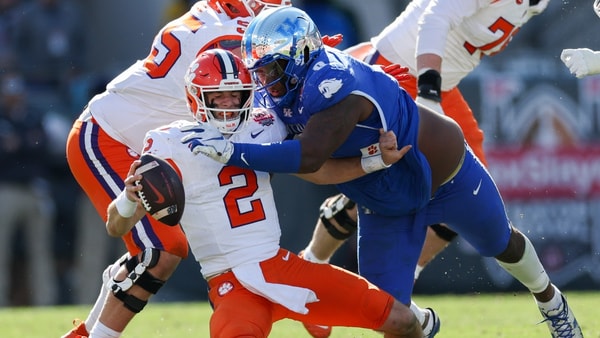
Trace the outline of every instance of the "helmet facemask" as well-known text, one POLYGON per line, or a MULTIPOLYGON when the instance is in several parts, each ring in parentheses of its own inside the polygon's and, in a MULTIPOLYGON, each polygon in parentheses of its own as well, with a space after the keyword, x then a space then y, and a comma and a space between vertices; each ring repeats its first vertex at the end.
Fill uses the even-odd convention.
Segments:
POLYGON ((190 84, 188 88, 189 93, 196 93, 193 95, 188 95, 188 97, 195 101, 196 110, 194 116, 195 119, 201 122, 207 122, 214 126, 223 134, 233 134, 238 132, 244 128, 250 114, 252 107, 252 99, 253 87, 249 88, 236 90, 223 90, 222 87, 216 88, 204 87, 190 84), (211 102, 208 93, 224 93, 228 92, 239 97, 239 105, 235 107, 217 108, 214 102, 214 98, 211 102))
POLYGON ((188 107, 194 118, 201 122, 207 122, 213 125, 223 134, 232 134, 241 131, 245 125, 251 113, 254 93, 254 84, 247 70, 242 64, 240 59, 226 50, 212 49, 200 54, 189 68, 185 78, 188 107), (215 101, 223 100, 222 96, 230 98, 226 102, 234 101, 234 105, 215 107, 215 101), (210 99, 212 93, 222 93, 221 97, 210 99))
POLYGON ((258 87, 257 92, 262 98, 258 101, 268 108, 289 107, 296 97, 306 74, 313 61, 323 49, 320 33, 312 20, 304 11, 293 7, 281 7, 275 10, 264 11, 251 22, 242 39, 242 57, 249 68, 258 87), (278 89, 278 95, 273 95, 273 88, 277 83, 285 85, 285 92, 278 89))

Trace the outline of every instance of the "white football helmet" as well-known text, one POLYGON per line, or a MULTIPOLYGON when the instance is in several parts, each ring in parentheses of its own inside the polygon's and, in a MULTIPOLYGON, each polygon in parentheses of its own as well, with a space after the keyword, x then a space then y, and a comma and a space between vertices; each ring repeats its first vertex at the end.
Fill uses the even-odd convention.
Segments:
POLYGON ((198 121, 212 123, 222 134, 232 134, 240 131, 246 123, 251 112, 254 90, 254 84, 248 71, 239 58, 229 51, 221 49, 211 49, 202 53, 192 62, 185 76, 186 92, 188 107, 194 118, 198 121), (229 108, 223 109, 215 108, 213 104, 206 99, 206 93, 213 92, 228 92, 241 92, 241 103, 239 108, 229 108))
POLYGON ((227 14, 230 18, 254 16, 258 15, 262 10, 282 6, 291 6, 291 0, 208 0, 208 5, 216 11, 227 14))
POLYGON ((267 108, 288 107, 294 100, 311 63, 323 49, 321 35, 316 25, 306 12, 294 7, 281 7, 273 10, 264 11, 251 22, 243 36, 241 53, 243 61, 253 74, 253 78, 258 85, 257 92, 261 94, 260 104, 267 108), (284 84, 286 90, 284 95, 275 98, 269 94, 267 89, 278 83, 284 84), (268 81, 261 80, 257 74, 269 73, 268 81))

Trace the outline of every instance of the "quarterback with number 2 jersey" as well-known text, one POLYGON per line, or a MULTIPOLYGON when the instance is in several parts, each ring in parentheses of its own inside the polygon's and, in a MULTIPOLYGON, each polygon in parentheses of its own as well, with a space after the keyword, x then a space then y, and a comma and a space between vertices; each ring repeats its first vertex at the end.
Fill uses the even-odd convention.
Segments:
MULTIPOLYGON (((290 4, 289 0, 208 0, 195 2, 187 13, 168 23, 157 33, 146 58, 135 63, 112 80, 107 86, 105 91, 93 97, 81 115, 74 123, 67 141, 67 160, 74 177, 92 202, 101 217, 106 221, 106 211, 110 202, 124 190, 123 180, 127 175, 131 162, 138 157, 142 150, 144 136, 147 131, 180 119, 191 119, 186 106, 186 95, 183 79, 189 65, 202 51, 214 48, 239 49, 241 37, 252 18, 264 8, 290 4)), ((128 252, 124 257, 129 263, 116 262, 107 268, 103 277, 104 283, 113 279, 123 280, 138 255, 149 248, 160 252, 155 266, 148 268, 149 284, 141 281, 132 285, 132 290, 123 291, 124 295, 117 296, 102 287, 97 302, 85 322, 63 337, 74 338, 85 337, 89 334, 94 337, 115 337, 122 332, 132 317, 143 309, 151 295, 156 293, 175 270, 180 261, 188 255, 188 245, 185 235, 179 226, 170 227, 150 217, 144 217, 132 229, 122 236, 128 252)))

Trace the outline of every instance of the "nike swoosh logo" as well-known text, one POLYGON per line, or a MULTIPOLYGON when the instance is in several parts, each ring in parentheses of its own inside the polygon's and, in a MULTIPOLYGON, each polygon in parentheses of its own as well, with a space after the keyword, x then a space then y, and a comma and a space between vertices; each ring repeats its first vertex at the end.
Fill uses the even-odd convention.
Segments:
POLYGON ((263 132, 264 132, 264 129, 261 130, 255 133, 251 132, 251 138, 253 138, 253 139, 257 137, 263 132))
POLYGON ((288 261, 289 260, 290 252, 287 252, 286 256, 282 257, 283 262, 284 261, 288 261))
POLYGON ((144 182, 148 185, 156 195, 157 197, 155 201, 155 203, 160 204, 164 202, 165 200, 164 196, 160 193, 160 191, 149 181, 144 182))
POLYGON ((249 165, 250 164, 246 161, 245 157, 245 153, 242 153, 240 156, 240 158, 248 167, 249 165))
POLYGON ((479 183, 476 188, 476 189, 473 190, 473 194, 474 196, 478 195, 480 188, 481 188, 482 180, 480 179, 479 183))

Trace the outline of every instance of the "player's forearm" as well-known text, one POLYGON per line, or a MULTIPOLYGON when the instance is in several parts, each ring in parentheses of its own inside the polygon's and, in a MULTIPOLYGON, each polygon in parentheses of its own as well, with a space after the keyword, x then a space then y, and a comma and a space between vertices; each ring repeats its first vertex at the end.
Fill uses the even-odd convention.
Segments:
POLYGON ((329 184, 338 184, 350 181, 363 176, 363 175, 367 174, 361 166, 361 157, 354 157, 352 158, 348 158, 330 159, 325 162, 318 171, 313 173, 301 174, 296 174, 299 178, 313 183, 322 185, 329 184))

